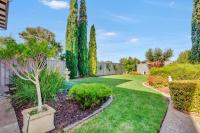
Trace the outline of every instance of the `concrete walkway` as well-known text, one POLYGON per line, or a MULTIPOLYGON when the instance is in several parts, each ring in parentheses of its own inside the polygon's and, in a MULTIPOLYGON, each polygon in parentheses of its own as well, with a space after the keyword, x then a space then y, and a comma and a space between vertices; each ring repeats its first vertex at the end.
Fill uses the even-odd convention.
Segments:
POLYGON ((172 101, 170 101, 170 102, 167 114, 164 121, 160 131, 160 133, 200 133, 200 117, 190 116, 179 111, 173 108, 172 101))
POLYGON ((17 119, 13 108, 10 103, 9 99, 2 97, 0 97, 0 133, 20 133, 20 131, 18 125, 17 119))
POLYGON ((161 92, 156 89, 153 88, 149 86, 146 83, 142 84, 146 87, 150 88, 158 92, 164 96, 169 99, 170 102, 169 105, 167 113, 161 128, 160 133, 200 133, 200 117, 195 116, 191 116, 181 112, 173 108, 173 103, 171 99, 170 94, 168 93, 161 92))

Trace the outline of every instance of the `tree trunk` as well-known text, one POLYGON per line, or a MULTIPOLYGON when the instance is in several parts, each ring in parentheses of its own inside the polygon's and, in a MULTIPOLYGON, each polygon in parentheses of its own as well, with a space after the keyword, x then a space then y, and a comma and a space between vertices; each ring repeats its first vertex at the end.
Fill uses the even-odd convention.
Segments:
POLYGON ((35 82, 37 92, 38 104, 38 110, 39 112, 42 111, 42 101, 41 92, 39 78, 39 72, 36 72, 35 77, 36 84, 35 82))

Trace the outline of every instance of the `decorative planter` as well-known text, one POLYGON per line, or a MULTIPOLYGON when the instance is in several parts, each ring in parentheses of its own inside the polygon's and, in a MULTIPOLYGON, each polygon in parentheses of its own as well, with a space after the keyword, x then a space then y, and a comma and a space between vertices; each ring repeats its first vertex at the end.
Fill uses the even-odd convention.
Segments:
POLYGON ((44 105, 44 106, 47 110, 48 111, 41 112, 37 114, 31 115, 30 116, 30 112, 38 108, 36 107, 28 109, 22 111, 23 117, 23 127, 22 132, 25 133, 43 133, 53 130, 55 128, 54 123, 54 115, 56 111, 51 107, 47 105, 44 105))

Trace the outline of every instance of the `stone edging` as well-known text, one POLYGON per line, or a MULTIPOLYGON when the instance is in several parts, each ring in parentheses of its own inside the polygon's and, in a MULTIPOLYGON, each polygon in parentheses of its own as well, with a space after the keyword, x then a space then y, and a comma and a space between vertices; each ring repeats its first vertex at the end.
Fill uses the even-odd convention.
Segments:
POLYGON ((75 123, 68 126, 63 129, 65 131, 71 131, 79 127, 93 118, 93 117, 101 112, 112 103, 113 99, 113 98, 111 95, 108 100, 102 105, 101 106, 98 110, 95 111, 90 115, 86 117, 79 121, 75 122, 75 123))
POLYGON ((166 99, 168 103, 167 109, 163 118, 161 122, 159 131, 157 132, 159 133, 163 125, 165 119, 169 110, 170 104, 170 98, 171 100, 170 96, 164 93, 159 91, 151 86, 145 84, 148 82, 144 82, 143 85, 143 86, 153 90, 157 92, 166 98, 166 99))

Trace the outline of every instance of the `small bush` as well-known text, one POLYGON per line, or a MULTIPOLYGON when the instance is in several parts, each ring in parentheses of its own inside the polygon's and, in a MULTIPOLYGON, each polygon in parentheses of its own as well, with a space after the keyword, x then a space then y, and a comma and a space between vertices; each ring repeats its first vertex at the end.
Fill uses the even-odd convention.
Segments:
POLYGON ((164 78, 168 78, 168 76, 171 76, 173 80, 200 80, 200 65, 186 64, 173 64, 166 66, 162 68, 152 68, 150 71, 150 75, 153 76, 160 76, 164 78))
POLYGON ((93 106, 99 105, 101 103, 107 98, 111 95, 112 91, 112 89, 107 86, 100 84, 79 84, 81 85, 76 85, 71 88, 69 92, 68 96, 73 99, 80 103, 83 109, 85 109, 89 108, 93 106))
POLYGON ((200 113, 200 81, 173 81, 175 82, 171 82, 169 86, 170 86, 170 94, 172 98, 175 108, 179 109, 178 110, 190 112, 195 112, 200 113))
MULTIPOLYGON (((40 81, 41 90, 43 101, 43 102, 51 100, 56 96, 60 89, 63 89, 64 85, 64 77, 59 74, 58 72, 52 71, 46 71, 48 70, 41 72, 40 81)), ((14 77, 13 79, 13 83, 16 88, 16 92, 12 97, 16 104, 32 103, 36 103, 37 100, 36 91, 34 84, 32 82, 23 80, 18 77, 14 77)))
POLYGON ((168 85, 167 77, 166 79, 160 76, 150 76, 149 75, 148 80, 149 85, 154 86, 152 87, 158 88, 167 87, 168 85))

